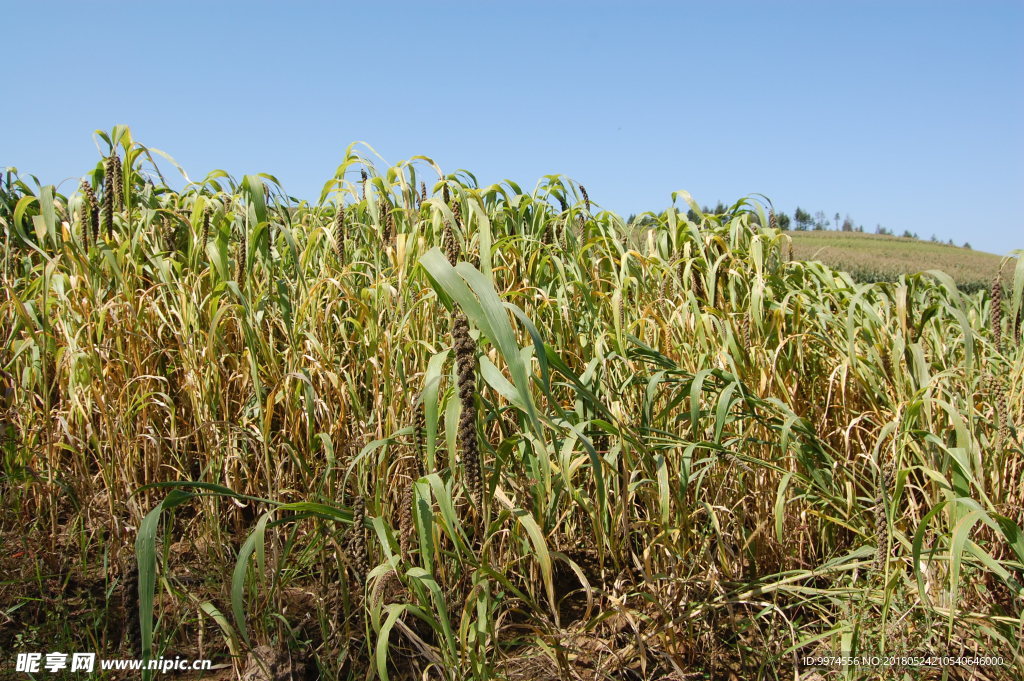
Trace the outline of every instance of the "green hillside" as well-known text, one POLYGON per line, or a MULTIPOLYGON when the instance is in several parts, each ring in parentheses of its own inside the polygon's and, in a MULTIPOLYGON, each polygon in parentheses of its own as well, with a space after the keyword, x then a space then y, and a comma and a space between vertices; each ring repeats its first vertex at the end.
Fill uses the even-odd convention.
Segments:
MULTIPOLYGON (((893 279, 901 274, 936 269, 949 273, 963 290, 972 291, 990 286, 1002 260, 1000 256, 950 245, 908 238, 853 232, 821 231, 789 231, 788 235, 793 238, 793 257, 802 260, 817 260, 834 267, 848 271, 861 281, 876 281, 893 279)), ((1004 275, 1012 275, 1012 267, 1008 266, 1003 269, 1004 275)))

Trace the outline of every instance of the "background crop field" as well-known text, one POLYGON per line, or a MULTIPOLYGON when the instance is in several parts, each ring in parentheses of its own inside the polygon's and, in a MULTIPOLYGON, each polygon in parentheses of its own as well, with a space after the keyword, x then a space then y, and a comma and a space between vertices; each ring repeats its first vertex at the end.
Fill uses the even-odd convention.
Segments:
MULTIPOLYGON (((813 679, 837 668, 806 662, 808 655, 996 655, 984 667, 885 667, 884 678, 1024 678, 1024 470, 1022 452, 1024 266, 1018 258, 989 262, 992 287, 965 293, 943 272, 915 273, 867 284, 819 262, 790 257, 791 240, 757 201, 743 198, 722 214, 706 214, 682 191, 665 211, 640 216, 651 229, 637 233, 572 179, 551 174, 529 189, 510 182, 480 186, 466 173, 446 173, 427 157, 376 168, 367 149, 351 147, 315 202, 291 198, 270 174, 232 177, 220 170, 172 191, 152 164, 155 153, 121 127, 98 135, 104 157, 67 191, 8 173, 0 187, 2 443, 0 495, 0 646, 8 666, 17 652, 92 651, 108 658, 179 655, 216 661, 219 678, 270 679, 813 679)), ((843 679, 878 678, 878 667, 842 669, 843 679)))
POLYGON ((787 233, 793 240, 794 257, 801 260, 818 260, 830 266, 850 272, 860 282, 891 281, 902 275, 933 269, 942 270, 951 276, 963 291, 972 292, 990 287, 996 271, 1000 268, 1000 256, 945 244, 900 237, 851 232, 823 231, 792 231, 787 233))

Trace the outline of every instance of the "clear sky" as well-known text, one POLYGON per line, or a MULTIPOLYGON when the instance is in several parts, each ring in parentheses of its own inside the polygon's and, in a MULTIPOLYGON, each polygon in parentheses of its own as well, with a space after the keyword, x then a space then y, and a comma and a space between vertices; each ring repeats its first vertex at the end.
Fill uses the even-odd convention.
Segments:
POLYGON ((484 184, 509 178, 531 189, 544 174, 563 173, 586 185, 594 202, 622 214, 665 208, 673 190, 686 189, 702 204, 728 203, 750 193, 766 193, 780 210, 848 214, 869 232, 879 223, 900 233, 905 229, 1001 254, 1024 246, 1024 1, 641 2, 446 2, 106 2, 2 2, 5 100, 0 109, 0 166, 12 165, 51 184, 80 175, 99 158, 91 133, 123 122, 137 140, 172 154, 194 178, 218 167, 234 174, 265 171, 277 176, 290 194, 315 201, 351 141, 365 140, 391 163, 420 153, 435 158, 446 172, 467 168, 484 184))

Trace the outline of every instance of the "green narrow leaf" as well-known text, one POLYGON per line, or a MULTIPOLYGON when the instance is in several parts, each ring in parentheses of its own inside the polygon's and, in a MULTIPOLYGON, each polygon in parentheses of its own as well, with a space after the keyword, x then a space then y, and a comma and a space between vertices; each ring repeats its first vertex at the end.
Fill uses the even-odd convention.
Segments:
POLYGON ((236 627, 246 644, 251 646, 252 644, 249 638, 244 607, 245 589, 245 584, 248 566, 248 560, 254 551, 257 539, 257 532, 252 532, 243 544, 239 551, 232 577, 230 594, 232 607, 232 611, 236 627))

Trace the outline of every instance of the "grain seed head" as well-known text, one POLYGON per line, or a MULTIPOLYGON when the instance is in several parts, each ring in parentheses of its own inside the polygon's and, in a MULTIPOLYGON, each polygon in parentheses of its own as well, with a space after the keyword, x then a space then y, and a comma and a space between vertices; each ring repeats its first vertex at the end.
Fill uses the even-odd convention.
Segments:
POLYGON ((112 239, 113 233, 113 217, 115 209, 114 197, 116 193, 115 156, 108 157, 105 164, 104 183, 103 206, 103 214, 104 228, 107 235, 108 239, 112 239))
POLYGON ((369 565, 367 548, 364 529, 365 517, 365 502, 363 496, 357 493, 353 501, 352 520, 348 542, 347 551, 351 559, 351 566, 355 581, 361 586, 365 581, 366 575, 369 571, 369 565))
POLYGON ((108 167, 112 174, 113 200, 114 211, 120 211, 123 207, 123 187, 122 164, 120 158, 115 152, 108 159, 108 167))
POLYGON ((343 204, 339 202, 335 215, 334 226, 335 252, 338 262, 341 263, 344 261, 345 251, 345 208, 343 204))
POLYGON ((991 287, 991 320, 994 343, 997 351, 1001 351, 1002 317, 1002 304, 1003 290, 1001 277, 998 273, 991 287))
POLYGON ((476 346, 470 335, 470 328, 465 316, 460 313, 455 315, 453 323, 453 336, 457 374, 457 386, 461 407, 458 431, 458 440, 462 456, 462 463, 465 473, 466 485, 475 506, 482 511, 483 507, 483 488, 479 444, 476 429, 475 382, 476 346))
POLYGON ((204 250, 209 240, 210 224, 212 208, 208 206, 204 209, 203 216, 201 239, 201 250, 204 250))
POLYGON ((242 288, 246 274, 247 244, 247 233, 244 224, 241 230, 241 237, 238 249, 237 255, 235 279, 239 287, 242 288))

